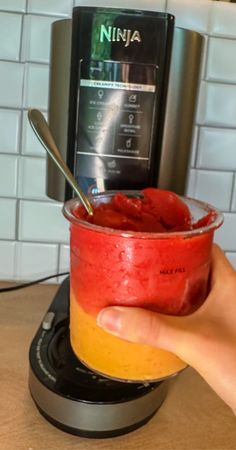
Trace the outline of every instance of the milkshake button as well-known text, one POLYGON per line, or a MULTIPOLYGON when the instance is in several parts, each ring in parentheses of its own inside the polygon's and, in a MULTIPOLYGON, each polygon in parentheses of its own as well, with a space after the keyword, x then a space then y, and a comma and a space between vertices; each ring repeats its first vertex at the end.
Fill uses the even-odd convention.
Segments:
POLYGON ((49 312, 47 312, 42 322, 42 328, 45 330, 50 330, 52 326, 53 321, 55 316, 55 313, 51 311, 49 312))

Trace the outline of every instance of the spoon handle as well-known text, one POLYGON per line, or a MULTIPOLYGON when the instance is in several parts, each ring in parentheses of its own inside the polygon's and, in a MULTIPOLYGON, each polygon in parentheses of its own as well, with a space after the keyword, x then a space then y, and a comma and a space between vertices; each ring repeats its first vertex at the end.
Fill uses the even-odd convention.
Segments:
POLYGON ((48 124, 41 112, 35 109, 28 110, 28 118, 31 125, 35 133, 39 140, 46 150, 63 174, 78 196, 81 202, 89 215, 93 215, 93 210, 91 205, 87 198, 82 191, 78 185, 76 181, 62 157, 56 145, 52 135, 49 128, 48 124))

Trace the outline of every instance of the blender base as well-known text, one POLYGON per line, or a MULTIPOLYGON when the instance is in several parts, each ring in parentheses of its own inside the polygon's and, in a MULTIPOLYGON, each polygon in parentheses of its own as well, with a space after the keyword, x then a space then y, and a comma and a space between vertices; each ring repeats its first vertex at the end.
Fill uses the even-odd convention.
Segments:
POLYGON ((148 422, 156 412, 166 397, 168 385, 168 380, 152 383, 130 383, 114 381, 99 375, 85 367, 74 354, 71 347, 69 337, 69 278, 66 278, 60 286, 51 305, 46 313, 30 346, 29 357, 30 364, 29 371, 29 388, 33 399, 40 413, 51 423, 62 430, 79 436, 93 438, 107 438, 122 435, 134 430, 148 422))

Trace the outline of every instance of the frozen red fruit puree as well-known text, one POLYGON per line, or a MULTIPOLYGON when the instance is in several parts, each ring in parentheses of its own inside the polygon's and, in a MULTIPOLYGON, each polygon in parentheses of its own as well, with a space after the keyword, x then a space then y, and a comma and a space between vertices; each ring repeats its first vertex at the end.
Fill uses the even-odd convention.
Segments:
POLYGON ((102 203, 94 207, 94 213, 92 217, 88 215, 82 206, 77 207, 74 211, 75 216, 96 225, 121 230, 141 232, 156 232, 160 233, 165 232, 187 231, 209 225, 214 220, 215 216, 214 212, 209 212, 194 224, 188 207, 180 197, 173 192, 156 188, 147 188, 142 191, 143 197, 137 198, 133 197, 129 197, 120 192, 114 195, 109 203, 102 203))

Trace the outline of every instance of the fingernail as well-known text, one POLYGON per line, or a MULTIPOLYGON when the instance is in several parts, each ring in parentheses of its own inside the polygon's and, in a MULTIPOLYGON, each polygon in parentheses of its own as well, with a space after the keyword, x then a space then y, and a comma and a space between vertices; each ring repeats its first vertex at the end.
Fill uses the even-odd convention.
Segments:
POLYGON ((97 323, 100 327, 109 332, 116 335, 119 335, 122 327, 121 318, 122 317, 121 308, 117 307, 110 307, 112 308, 107 308, 99 312, 98 316, 97 317, 97 323))

